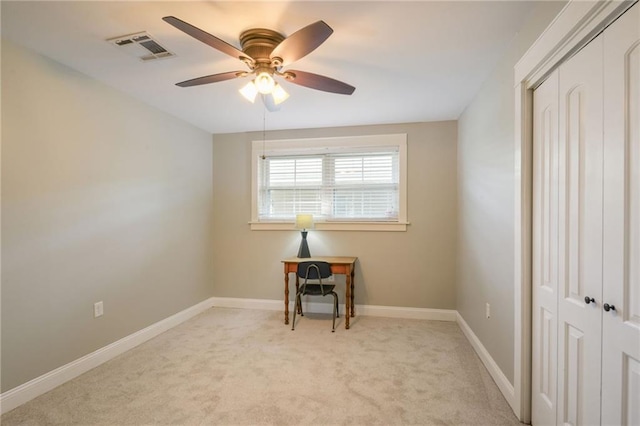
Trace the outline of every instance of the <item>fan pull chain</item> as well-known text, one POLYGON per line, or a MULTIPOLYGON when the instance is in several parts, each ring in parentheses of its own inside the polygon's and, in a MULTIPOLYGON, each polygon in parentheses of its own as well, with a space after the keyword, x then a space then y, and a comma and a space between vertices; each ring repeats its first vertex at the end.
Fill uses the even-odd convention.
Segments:
POLYGON ((264 160, 266 159, 265 151, 265 147, 266 141, 265 143, 266 125, 266 104, 265 106, 263 101, 263 132, 262 136, 263 142, 263 150, 261 158, 264 160))

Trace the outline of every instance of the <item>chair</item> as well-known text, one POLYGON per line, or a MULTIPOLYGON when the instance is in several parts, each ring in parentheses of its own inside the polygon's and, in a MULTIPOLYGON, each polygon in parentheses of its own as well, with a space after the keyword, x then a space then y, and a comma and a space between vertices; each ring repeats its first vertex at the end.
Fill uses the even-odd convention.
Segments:
POLYGON ((298 279, 304 279, 304 282, 300 286, 296 294, 293 313, 292 332, 295 327, 296 312, 300 309, 301 316, 304 316, 301 306, 301 295, 325 296, 331 294, 334 298, 333 321, 332 332, 335 332, 335 321, 337 316, 339 319, 338 304, 338 295, 334 292, 335 284, 323 284, 322 280, 326 279, 332 275, 330 264, 322 261, 307 261, 298 263, 297 272, 298 279), (318 280, 318 283, 308 283, 307 280, 318 280))

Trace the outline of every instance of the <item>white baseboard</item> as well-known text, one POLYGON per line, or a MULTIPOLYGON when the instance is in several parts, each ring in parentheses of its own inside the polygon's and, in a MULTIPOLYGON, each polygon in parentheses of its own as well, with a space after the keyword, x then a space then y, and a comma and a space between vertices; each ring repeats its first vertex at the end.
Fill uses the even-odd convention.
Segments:
POLYGON ((58 368, 10 390, 0 394, 0 414, 3 414, 96 367, 174 327, 200 313, 205 311, 213 306, 213 299, 208 299, 204 301, 153 324, 143 329, 58 368))
POLYGON ((516 412, 514 388, 492 357, 472 330, 459 313, 456 313, 457 317, 457 321, 461 329, 478 355, 501 392, 514 412, 516 412))
MULTIPOLYGON (((283 301, 277 300, 213 297, 206 300, 80 358, 8 391, 0 394, 0 414, 5 413, 102 364, 201 313, 212 307, 272 310, 279 311, 283 309, 283 301)), ((502 372, 480 341, 457 311, 453 310, 384 306, 368 305, 355 305, 356 315, 429 320, 456 321, 480 358, 513 410, 515 399, 513 386, 502 372)), ((332 304, 303 302, 303 309, 308 312, 321 313, 331 313, 332 304)), ((293 302, 290 302, 290 313, 293 309, 293 302)), ((339 311, 344 312, 344 304, 342 304, 339 311)))
MULTIPOLYGON (((356 315, 430 320, 451 321, 456 321, 456 310, 451 310, 387 306, 365 305, 357 305, 356 303, 355 308, 356 315)), ((212 300, 215 307, 270 310, 279 311, 283 310, 284 306, 284 300, 250 299, 215 297, 212 300)), ((303 311, 318 313, 324 313, 331 314, 333 304, 327 303, 308 302, 302 301, 303 311)), ((339 312, 344 312, 346 306, 342 303, 339 308, 339 312)), ((293 310, 293 301, 290 301, 289 308, 290 314, 293 310)))
MULTIPOLYGON (((284 302, 282 300, 260 299, 233 298, 223 297, 214 297, 211 299, 214 307, 247 309, 266 310, 270 310, 274 311, 283 310, 284 306, 284 302)), ((292 307, 292 301, 290 304, 290 310, 292 307)))
POLYGON ((432 320, 445 321, 456 321, 456 310, 435 309, 425 308, 401 307, 370 305, 355 305, 356 314, 359 314, 367 316, 388 317, 410 319, 432 320))

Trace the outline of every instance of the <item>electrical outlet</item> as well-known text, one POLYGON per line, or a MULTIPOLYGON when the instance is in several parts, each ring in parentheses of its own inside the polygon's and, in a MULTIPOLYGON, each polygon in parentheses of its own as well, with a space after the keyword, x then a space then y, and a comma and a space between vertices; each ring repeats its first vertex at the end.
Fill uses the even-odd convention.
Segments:
POLYGON ((489 319, 490 317, 490 304, 488 303, 486 303, 486 307, 485 312, 486 318, 489 319))
POLYGON ((103 315, 104 311, 103 301, 99 301, 99 302, 94 303, 94 319, 103 315))

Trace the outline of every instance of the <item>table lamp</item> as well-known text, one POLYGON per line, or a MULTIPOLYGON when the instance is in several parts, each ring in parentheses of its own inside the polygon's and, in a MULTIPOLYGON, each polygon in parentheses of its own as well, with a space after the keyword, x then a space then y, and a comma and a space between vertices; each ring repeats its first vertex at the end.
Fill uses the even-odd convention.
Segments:
POLYGON ((296 214, 296 221, 295 225, 296 229, 302 229, 301 234, 302 238, 297 257, 300 258, 309 258, 311 257, 307 241, 306 239, 307 235, 307 229, 312 229, 314 225, 313 220, 313 214, 296 214))

